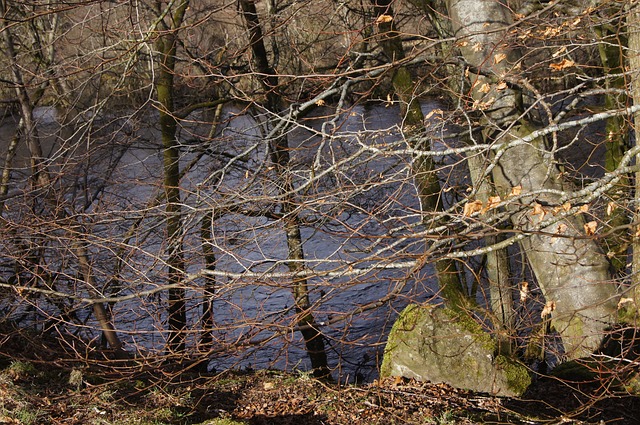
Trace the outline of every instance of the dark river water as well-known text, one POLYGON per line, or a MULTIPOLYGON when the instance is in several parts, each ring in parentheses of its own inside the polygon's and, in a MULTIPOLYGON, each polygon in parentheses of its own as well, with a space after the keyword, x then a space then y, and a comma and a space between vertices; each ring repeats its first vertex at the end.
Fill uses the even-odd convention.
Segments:
MULTIPOLYGON (((313 313, 324 335, 335 378, 371 380, 376 377, 388 331, 399 311, 411 301, 423 302, 434 296, 430 268, 392 267, 357 273, 352 271, 384 264, 401 264, 414 261, 424 249, 423 241, 410 235, 419 227, 419 205, 410 171, 410 158, 399 153, 386 155, 372 148, 399 143, 399 110, 394 106, 355 107, 338 116, 312 117, 287 135, 291 149, 293 178, 300 191, 302 234, 313 313), (376 308, 367 308, 383 298, 376 308), (392 291, 396 296, 384 299, 392 291)), ((198 226, 203 212, 222 204, 239 206, 214 221, 212 247, 216 257, 216 293, 212 296, 214 311, 213 350, 210 355, 211 369, 252 368, 310 369, 299 333, 293 331, 291 283, 278 273, 286 272, 287 243, 279 218, 246 214, 241 209, 264 209, 277 212, 263 196, 276 193, 263 138, 265 130, 256 119, 241 115, 239 109, 225 111, 223 123, 215 131, 214 142, 201 146, 210 128, 195 115, 180 131, 182 150, 181 168, 188 170, 182 180, 186 259, 190 274, 203 269, 198 226), (225 164, 235 161, 239 166, 225 168, 225 164)), ((164 245, 161 208, 153 202, 162 186, 162 152, 154 112, 94 121, 92 131, 65 131, 75 142, 65 142, 53 108, 38 108, 35 114, 44 150, 53 170, 62 174, 58 183, 65 198, 87 216, 86 225, 92 229, 91 250, 96 277, 105 295, 127 295, 161 288, 164 245), (111 279, 117 254, 122 258, 121 276, 128 284, 115 287, 111 279), (124 238, 136 217, 144 217, 133 238, 124 238)), ((167 339, 164 290, 114 304, 113 321, 127 349, 162 353, 167 339)), ((0 304, 6 318, 15 318, 36 327, 60 313, 45 299, 6 297, 0 304)), ((199 277, 188 284, 187 297, 188 316, 193 333, 188 336, 190 347, 197 348, 204 279, 199 277)), ((10 193, 21 193, 29 174, 27 149, 20 145, 14 162, 10 193)), ((67 325, 68 330, 94 339, 100 337, 88 305, 77 305, 81 324, 67 325)), ((15 122, 7 117, 0 127, 0 145, 4 153, 15 132, 15 122)), ((74 273, 74 263, 53 256, 46 261, 68 274, 74 273)), ((19 223, 24 212, 8 203, 6 218, 19 223)), ((86 295, 82 287, 62 284, 56 289, 86 295)), ((11 245, 2 243, 3 255, 10 256, 11 245)), ((438 105, 426 103, 422 106, 426 114, 438 105)))

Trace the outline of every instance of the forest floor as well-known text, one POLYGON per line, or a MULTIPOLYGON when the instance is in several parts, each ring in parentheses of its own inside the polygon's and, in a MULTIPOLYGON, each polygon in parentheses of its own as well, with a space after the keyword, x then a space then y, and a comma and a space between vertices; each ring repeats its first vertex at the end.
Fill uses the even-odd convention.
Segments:
POLYGON ((363 385, 342 385, 315 380, 305 373, 288 373, 277 371, 228 372, 207 376, 191 372, 170 372, 160 369, 116 374, 95 371, 93 367, 61 367, 45 363, 5 360, 0 371, 0 424, 149 424, 198 424, 205 425, 276 424, 310 425, 321 424, 353 425, 396 424, 636 424, 640 423, 640 398, 613 394, 609 388, 607 397, 601 396, 602 389, 595 385, 572 386, 553 380, 539 379, 522 398, 503 398, 454 389, 442 384, 433 384, 401 379, 386 379, 363 385))

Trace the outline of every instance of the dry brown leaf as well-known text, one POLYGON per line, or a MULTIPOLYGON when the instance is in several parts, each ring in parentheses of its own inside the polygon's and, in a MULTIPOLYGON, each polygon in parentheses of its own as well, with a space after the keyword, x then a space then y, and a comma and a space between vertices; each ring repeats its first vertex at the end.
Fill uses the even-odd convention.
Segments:
POLYGON ((589 210, 589 206, 588 204, 584 204, 580 206, 579 211, 581 213, 587 213, 589 210))
POLYGON ((589 236, 593 235, 596 233, 597 227, 597 222, 595 221, 590 221, 584 225, 585 233, 589 236))
POLYGON ((486 94, 487 93, 490 91, 490 85, 488 83, 484 83, 478 90, 479 91, 486 94))
POLYGON ((319 100, 315 102, 316 106, 323 106, 325 105, 325 101, 323 99, 319 99, 319 100))
POLYGON ((631 298, 627 298, 621 297, 617 305, 617 309, 620 309, 624 307, 626 305, 624 304, 634 303, 634 300, 631 298))
POLYGON ((551 314, 556 308, 556 303, 553 301, 548 301, 543 309, 541 313, 541 318, 543 319, 551 314))
POLYGON ((376 24, 387 23, 392 21, 393 19, 394 18, 390 15, 383 14, 383 15, 378 16, 376 20, 375 21, 376 24))
POLYGON ((607 204, 606 213, 606 215, 609 216, 615 211, 616 207, 617 207, 615 202, 611 201, 607 204))
POLYGON ((442 109, 432 109, 425 117, 425 119, 429 119, 435 115, 440 115, 438 116, 442 117, 444 113, 442 109))
POLYGON ((474 201, 466 203, 464 207, 463 215, 464 217, 468 217, 472 215, 473 213, 478 212, 482 210, 483 203, 479 200, 474 201))
POLYGON ((557 230, 557 234, 564 234, 566 231, 568 227, 567 226, 565 223, 560 223, 558 226, 557 230))
POLYGON ((513 196, 519 196, 522 192, 522 187, 521 185, 517 185, 512 188, 508 196, 510 197, 513 196))
POLYGON ((488 210, 496 208, 500 203, 502 201, 500 197, 501 196, 492 196, 488 199, 487 203, 482 210, 481 213, 482 214, 486 213, 488 210))
POLYGON ((529 294, 528 282, 524 281, 523 281, 520 286, 520 291, 519 289, 520 295, 520 301, 521 303, 525 302, 529 294))
POLYGON ((469 44, 468 40, 462 40, 456 43, 458 47, 465 47, 469 44))
POLYGON ((531 215, 538 215, 540 216, 539 219, 542 220, 546 214, 546 212, 542 206, 536 202, 534 202, 533 205, 533 209, 531 213, 531 215))
POLYGON ((560 71, 574 66, 576 62, 566 59, 566 58, 561 61, 561 62, 556 63, 552 63, 548 66, 554 71, 560 71))
POLYGON ((494 63, 497 64, 504 60, 507 57, 506 54, 502 53, 498 53, 494 55, 494 63))
POLYGON ((503 90, 507 88, 508 86, 506 82, 505 81, 500 81, 496 87, 497 90, 503 90))
POLYGON ((488 109, 492 106, 495 101, 495 97, 491 97, 486 101, 475 100, 471 108, 478 110, 484 110, 488 109))

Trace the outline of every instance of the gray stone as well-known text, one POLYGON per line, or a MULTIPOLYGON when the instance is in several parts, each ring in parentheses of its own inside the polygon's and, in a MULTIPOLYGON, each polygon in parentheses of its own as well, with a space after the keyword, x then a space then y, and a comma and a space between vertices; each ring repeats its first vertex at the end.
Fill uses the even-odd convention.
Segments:
POLYGON ((411 305, 403 311, 391 330, 385 351, 381 372, 381 377, 399 376, 437 383, 444 382, 454 387, 503 396, 518 396, 523 394, 532 381, 526 366, 516 360, 500 355, 496 356, 496 342, 479 324, 469 317, 458 317, 447 308, 411 305))

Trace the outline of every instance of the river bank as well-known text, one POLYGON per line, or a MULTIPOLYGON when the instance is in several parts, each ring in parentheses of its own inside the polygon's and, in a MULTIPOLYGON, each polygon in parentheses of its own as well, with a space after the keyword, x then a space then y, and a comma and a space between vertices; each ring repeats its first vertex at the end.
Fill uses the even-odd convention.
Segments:
POLYGON ((379 380, 365 385, 341 385, 319 381, 302 372, 262 371, 229 371, 219 374, 203 375, 187 371, 175 372, 159 369, 143 373, 101 374, 89 367, 60 367, 49 364, 15 361, 4 363, 0 371, 0 424, 134 424, 145 425, 174 424, 225 425, 252 424, 347 424, 354 425, 387 424, 604 424, 636 424, 640 418, 640 399, 620 395, 598 396, 598 389, 583 385, 574 388, 554 380, 540 379, 523 398, 500 398, 451 388, 445 385, 398 379, 379 380))

